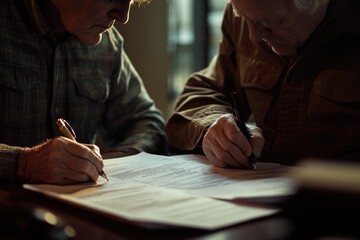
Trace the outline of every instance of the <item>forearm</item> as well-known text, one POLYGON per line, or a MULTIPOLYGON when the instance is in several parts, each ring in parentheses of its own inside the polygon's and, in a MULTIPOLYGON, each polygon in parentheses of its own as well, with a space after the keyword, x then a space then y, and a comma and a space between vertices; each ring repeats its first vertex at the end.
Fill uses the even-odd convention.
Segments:
POLYGON ((212 105, 202 108, 201 110, 195 109, 187 111, 183 111, 177 112, 170 118, 166 125, 166 131, 168 138, 169 143, 171 147, 177 150, 186 151, 190 151, 194 150, 197 146, 201 145, 201 140, 206 132, 206 129, 221 116, 227 112, 227 110, 221 106, 212 105))
POLYGON ((222 115, 232 112, 231 105, 229 102, 229 96, 225 93, 223 83, 223 77, 215 78, 213 72, 216 67, 213 65, 203 71, 191 76, 186 85, 182 94, 178 98, 174 113, 168 121, 166 127, 167 136, 171 146, 178 150, 185 151, 193 150, 197 146, 199 145, 206 129, 222 115))
POLYGON ((0 183, 15 183, 17 180, 17 175, 16 175, 18 164, 18 158, 21 147, 17 147, 9 146, 4 144, 0 144, 0 183))

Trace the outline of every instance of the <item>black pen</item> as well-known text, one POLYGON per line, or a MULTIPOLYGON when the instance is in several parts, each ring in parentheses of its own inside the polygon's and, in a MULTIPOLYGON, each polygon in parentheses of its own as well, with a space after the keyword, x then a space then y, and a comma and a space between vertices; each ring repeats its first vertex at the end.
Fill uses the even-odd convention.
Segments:
MULTIPOLYGON (((67 121, 61 118, 59 118, 58 120, 57 118, 56 124, 58 128, 59 131, 66 137, 75 141, 76 141, 76 135, 74 131, 70 125, 67 121)), ((109 180, 108 178, 104 171, 100 171, 99 174, 101 176, 107 180, 108 182, 109 180)))
MULTIPOLYGON (((240 114, 240 110, 238 104, 238 98, 236 94, 236 92, 231 92, 232 104, 234 115, 236 120, 237 126, 243 134, 248 140, 250 139, 250 135, 247 127, 240 114)), ((252 152, 251 155, 248 157, 253 166, 253 169, 256 169, 256 158, 252 152)))

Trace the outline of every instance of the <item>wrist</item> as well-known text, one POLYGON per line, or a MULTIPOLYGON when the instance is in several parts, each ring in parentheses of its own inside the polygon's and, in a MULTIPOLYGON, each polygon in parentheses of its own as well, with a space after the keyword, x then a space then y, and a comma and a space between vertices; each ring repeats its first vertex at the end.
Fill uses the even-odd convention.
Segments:
POLYGON ((19 182, 27 182, 30 178, 29 174, 28 173, 28 163, 30 148, 24 147, 26 148, 21 148, 19 152, 17 172, 17 178, 19 182))

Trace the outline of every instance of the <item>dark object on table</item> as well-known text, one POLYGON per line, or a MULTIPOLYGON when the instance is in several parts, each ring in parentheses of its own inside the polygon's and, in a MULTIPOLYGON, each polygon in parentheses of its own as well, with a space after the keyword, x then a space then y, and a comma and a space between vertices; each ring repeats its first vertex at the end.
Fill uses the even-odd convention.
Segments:
POLYGON ((0 203, 0 239, 5 240, 10 240, 14 239, 19 240, 27 239, 31 240, 33 239, 56 240, 65 240, 72 239, 75 235, 75 231, 72 227, 65 225, 61 218, 60 218, 49 211, 41 208, 31 208, 8 203, 0 203))
POLYGON ((285 213, 291 221, 293 228, 294 236, 306 237, 310 231, 314 239, 325 239, 325 237, 338 237, 338 239, 360 239, 360 223, 359 219, 360 213, 360 163, 323 161, 316 159, 311 159, 304 162, 289 175, 294 180, 298 187, 297 193, 293 197, 289 199, 285 208, 285 213))

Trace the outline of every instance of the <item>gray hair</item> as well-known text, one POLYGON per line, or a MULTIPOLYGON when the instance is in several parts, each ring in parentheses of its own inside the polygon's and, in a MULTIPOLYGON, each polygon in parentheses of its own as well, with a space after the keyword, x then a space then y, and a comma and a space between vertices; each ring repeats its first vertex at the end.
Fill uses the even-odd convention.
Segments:
POLYGON ((293 0, 295 6, 300 9, 304 9, 308 10, 313 5, 315 1, 311 0, 293 0))
MULTIPOLYGON (((306 11, 310 16, 316 9, 317 4, 318 6, 318 0, 293 0, 293 3, 296 8, 301 11, 306 11)), ((323 0, 319 0, 321 1, 323 0)))

